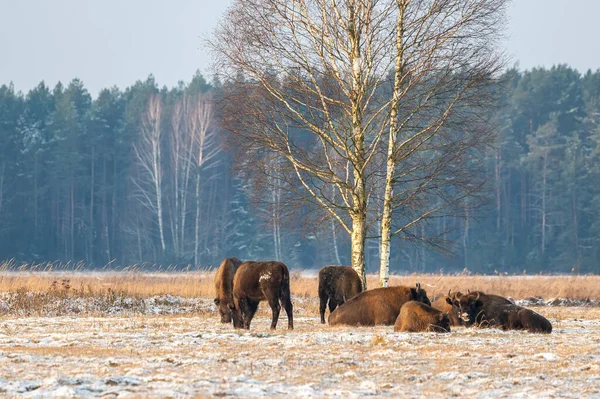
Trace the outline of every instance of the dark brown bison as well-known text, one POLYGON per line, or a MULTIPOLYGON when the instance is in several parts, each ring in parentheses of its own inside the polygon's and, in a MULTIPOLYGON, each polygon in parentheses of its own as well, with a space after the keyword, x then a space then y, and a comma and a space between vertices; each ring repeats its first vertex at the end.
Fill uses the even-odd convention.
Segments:
POLYGON ((463 295, 456 295, 450 301, 458 314, 465 323, 466 326, 496 327, 506 330, 512 329, 519 330, 523 329, 531 332, 540 333, 550 333, 552 330, 552 325, 547 319, 537 313, 525 308, 518 306, 507 300, 508 303, 493 298, 491 299, 481 292, 470 292, 469 294, 463 295))
POLYGON ((464 325, 469 326, 474 324, 479 325, 483 325, 490 322, 489 321, 497 312, 497 307, 504 305, 510 305, 514 303, 509 300, 501 296, 493 294, 487 294, 481 291, 468 291, 468 294, 463 294, 459 291, 451 295, 446 299, 447 303, 452 305, 458 303, 469 301, 469 298, 473 298, 477 297, 481 304, 480 308, 479 308, 475 318, 468 322, 465 321, 465 315, 461 314, 459 306, 455 306, 453 312, 462 320, 464 325))
POLYGON ((285 309, 288 319, 288 329, 293 329, 293 309, 291 301, 289 273, 287 266, 280 262, 270 261, 268 262, 245 262, 238 269, 235 275, 233 292, 234 302, 232 315, 234 328, 250 328, 250 324, 260 301, 267 300, 272 310, 272 318, 271 329, 275 329, 279 318, 281 306, 285 309))
POLYGON ((236 258, 226 258, 220 265, 215 275, 215 296, 214 303, 218 308, 221 318, 221 323, 230 323, 232 319, 232 315, 231 308, 234 302, 233 297, 233 282, 234 276, 242 261, 236 258))
POLYGON ((405 332, 450 332, 450 319, 448 314, 425 304, 421 302, 413 301, 409 301, 402 306, 399 315, 394 324, 394 331, 405 332))
POLYGON ((422 302, 428 305, 431 304, 428 298, 425 290, 420 288, 420 284, 418 282, 416 288, 400 286, 380 288, 364 291, 352 298, 342 305, 329 315, 328 321, 330 326, 342 324, 357 326, 390 325, 394 325, 403 304, 412 300, 422 302))
POLYGON ((445 313, 448 314, 451 326, 460 326, 464 324, 461 319, 456 312, 451 304, 452 303, 448 303, 447 298, 452 298, 453 294, 449 292, 448 295, 440 297, 433 302, 431 306, 436 309, 445 313))
POLYGON ((362 282, 357 272, 349 266, 324 266, 319 272, 319 279, 318 292, 320 300, 320 311, 321 323, 325 323, 325 311, 328 304, 330 313, 334 311, 338 306, 343 304, 349 299, 362 292, 362 282))
POLYGON ((534 333, 552 333, 552 325, 545 317, 529 309, 514 305, 505 305, 500 322, 503 329, 519 330, 522 329, 534 333))

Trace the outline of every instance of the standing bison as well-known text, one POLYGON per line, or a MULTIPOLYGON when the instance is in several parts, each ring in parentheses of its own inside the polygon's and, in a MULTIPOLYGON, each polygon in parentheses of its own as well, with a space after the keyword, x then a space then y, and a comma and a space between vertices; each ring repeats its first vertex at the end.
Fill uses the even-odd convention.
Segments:
POLYGON ((356 326, 393 325, 398 317, 402 305, 410 301, 415 301, 422 302, 428 305, 431 304, 428 298, 425 290, 421 289, 420 285, 418 282, 415 288, 401 286, 380 288, 364 291, 346 302, 329 315, 328 321, 331 326, 340 324, 356 326))
POLYGON ((250 261, 242 264, 235 275, 233 289, 234 305, 232 314, 234 327, 249 329, 253 317, 257 310, 260 301, 267 300, 272 310, 272 318, 271 329, 275 329, 279 318, 281 306, 285 309, 288 319, 288 329, 293 329, 293 309, 291 301, 289 274, 287 266, 283 263, 274 261, 266 262, 254 262, 250 261))
POLYGON ((462 319, 467 327, 474 325, 479 326, 485 326, 501 328, 505 330, 525 330, 535 333, 550 333, 552 330, 552 325, 546 318, 531 310, 516 305, 502 297, 507 303, 496 298, 489 298, 490 296, 480 292, 471 292, 466 295, 455 295, 453 299, 449 299, 458 314, 462 319))
POLYGON ((346 266, 324 266, 319 272, 318 278, 319 278, 318 292, 320 300, 320 311, 321 323, 325 323, 325 311, 328 304, 330 313, 334 311, 339 306, 343 304, 349 299, 362 292, 362 283, 360 278, 356 271, 350 267, 346 266))
POLYGON ((421 302, 413 301, 409 301, 402 306, 398 317, 394 325, 394 331, 405 332, 450 332, 450 319, 447 313, 441 311, 425 304, 421 302))
POLYGON ((236 258, 226 258, 220 265, 215 275, 215 296, 214 303, 218 308, 221 318, 221 323, 230 323, 232 319, 232 314, 231 309, 234 303, 233 296, 233 284, 234 276, 242 261, 236 258))

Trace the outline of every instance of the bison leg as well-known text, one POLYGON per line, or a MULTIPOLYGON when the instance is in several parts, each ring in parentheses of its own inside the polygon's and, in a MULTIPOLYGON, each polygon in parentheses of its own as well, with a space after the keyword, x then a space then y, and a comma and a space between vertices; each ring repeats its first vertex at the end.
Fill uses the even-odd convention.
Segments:
POLYGON ((246 329, 250 329, 250 324, 257 310, 259 303, 258 301, 254 301, 249 299, 247 301, 247 311, 244 320, 244 326, 246 329))
POLYGON ((325 317, 324 317, 327 305, 328 298, 327 294, 320 291, 319 293, 320 301, 320 311, 321 323, 324 324, 325 322, 325 317))
POLYGON ((331 314, 337 307, 338 305, 338 303, 334 297, 331 297, 329 301, 329 310, 331 314))
MULTIPOLYGON (((286 313, 288 320, 288 328, 289 330, 293 330, 293 306, 290 298, 283 298, 282 297, 281 302, 286 312, 286 313)), ((323 321, 322 321, 324 324, 324 314, 322 314, 322 317, 323 321)))
POLYGON ((241 317, 242 324, 241 328, 246 328, 246 319, 248 311, 248 307, 247 300, 246 298, 239 298, 237 301, 237 305, 236 307, 241 317))
POLYGON ((281 306, 278 299, 275 295, 269 295, 268 298, 268 302, 272 310, 272 318, 271 329, 274 330, 276 329, 277 322, 279 318, 281 306))

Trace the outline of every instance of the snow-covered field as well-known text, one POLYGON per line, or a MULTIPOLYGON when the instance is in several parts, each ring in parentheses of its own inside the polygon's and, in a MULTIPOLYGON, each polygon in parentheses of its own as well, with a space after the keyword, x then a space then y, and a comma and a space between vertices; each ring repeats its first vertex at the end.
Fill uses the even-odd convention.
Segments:
POLYGON ((216 314, 182 315, 149 315, 29 317, 0 316, 0 397, 9 397, 331 397, 348 398, 368 396, 385 397, 574 397, 600 397, 600 309, 589 307, 539 307, 534 310, 547 316, 555 326, 551 335, 458 328, 448 334, 423 333, 419 334, 394 333, 392 327, 362 328, 333 328, 319 324, 317 315, 302 310, 298 302, 294 332, 286 332, 283 315, 276 332, 270 331, 268 313, 262 312, 253 320, 252 330, 240 332, 219 323, 216 314))

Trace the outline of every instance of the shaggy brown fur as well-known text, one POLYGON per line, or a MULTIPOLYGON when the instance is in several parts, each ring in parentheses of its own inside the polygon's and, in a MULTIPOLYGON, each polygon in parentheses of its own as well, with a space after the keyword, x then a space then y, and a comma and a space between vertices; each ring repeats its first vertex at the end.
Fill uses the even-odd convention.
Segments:
POLYGON ((356 271, 350 267, 346 266, 324 266, 319 272, 319 279, 318 292, 320 300, 320 311, 321 323, 325 323, 325 311, 328 304, 330 313, 334 311, 338 306, 343 304, 349 299, 362 292, 362 283, 360 278, 356 271))
POLYGON ((479 325, 491 323, 497 312, 497 307, 504 305, 509 305, 514 304, 506 298, 492 294, 487 294, 481 291, 469 291, 467 295, 463 294, 459 291, 446 299, 447 303, 454 307, 454 313, 462 320, 464 325, 469 326, 474 324, 479 325), (460 309, 463 308, 472 307, 471 301, 473 301, 473 298, 477 298, 480 303, 476 313, 468 317, 468 312, 460 309), (468 321, 467 319, 472 316, 468 321))
POLYGON ((233 282, 234 276, 242 261, 236 258, 226 258, 220 265, 215 275, 215 296, 214 303, 218 308, 221 318, 221 323, 230 323, 232 320, 231 306, 232 308, 234 303, 233 296, 233 282))
POLYGON ((448 314, 451 326, 459 326, 463 325, 462 320, 458 316, 452 305, 448 303, 447 298, 451 298, 453 294, 449 293, 450 296, 443 296, 437 299, 433 302, 431 306, 436 309, 445 313, 448 314))
POLYGON ((412 300, 422 302, 428 305, 432 304, 427 297, 426 291, 420 288, 420 284, 417 282, 417 287, 413 288, 401 286, 380 288, 364 291, 353 298, 349 300, 329 315, 328 322, 330 326, 342 324, 358 326, 389 325, 394 325, 403 304, 412 300))
POLYGON ((452 301, 452 303, 457 312, 464 321, 466 326, 495 327, 505 329, 524 329, 531 332, 548 333, 552 331, 551 323, 544 317, 528 309, 516 305, 507 300, 502 301, 479 292, 471 292, 466 295, 456 295, 452 301))
POLYGON ((414 301, 409 301, 402 306, 399 315, 394 324, 394 331, 405 332, 450 332, 450 320, 448 314, 423 303, 414 301))
POLYGON ((250 328, 250 324, 260 301, 267 300, 272 310, 272 319, 271 328, 275 330, 282 305, 285 309, 288 319, 288 329, 293 329, 293 309, 291 301, 289 273, 287 266, 281 262, 271 261, 269 262, 246 262, 241 265, 235 275, 233 293, 234 298, 233 323, 235 328, 250 328))
POLYGON ((533 333, 551 333, 552 329, 551 323, 543 316, 529 309, 514 305, 505 305, 505 309, 503 311, 503 317, 501 317, 501 322, 503 329, 507 329, 516 330, 523 329, 533 333))

